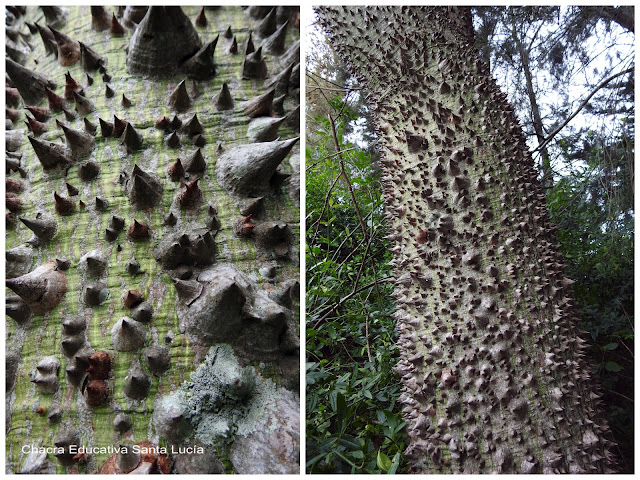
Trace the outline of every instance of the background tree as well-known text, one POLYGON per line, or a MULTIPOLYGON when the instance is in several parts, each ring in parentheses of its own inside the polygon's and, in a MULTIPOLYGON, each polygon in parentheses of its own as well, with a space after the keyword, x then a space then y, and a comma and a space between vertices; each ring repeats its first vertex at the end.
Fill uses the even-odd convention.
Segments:
POLYGON ((569 418, 568 411, 578 411, 577 417, 594 415, 586 391, 593 390, 580 359, 581 347, 562 269, 547 232, 551 230, 543 207, 532 205, 542 197, 525 155, 524 140, 509 109, 486 76, 487 71, 464 44, 471 40, 469 12, 429 9, 430 27, 421 21, 425 12, 408 9, 321 9, 321 16, 339 50, 365 87, 374 116, 385 169, 385 193, 395 257, 401 360, 398 369, 403 377, 405 393, 401 397, 412 443, 407 452, 415 470, 460 471, 578 471, 611 466, 601 421, 581 430, 581 418, 569 418), (551 428, 541 427, 549 413, 541 402, 568 413, 551 428), (372 50, 361 51, 358 41, 375 46, 372 50), (538 391, 525 399, 514 392, 538 391), (434 24, 448 27, 432 34, 434 24), (532 451, 549 451, 536 457, 532 451), (428 210, 417 198, 424 197, 428 210), (535 258, 544 259, 536 268, 535 258), (508 189, 515 179, 514 191, 508 189))
POLYGON ((628 28, 629 14, 633 19, 633 7, 622 7, 617 10, 599 7, 479 7, 474 10, 477 33, 476 42, 482 54, 512 102, 528 137, 536 138, 535 151, 538 155, 545 185, 550 186, 556 173, 564 164, 561 151, 549 152, 557 140, 553 138, 562 130, 561 138, 568 134, 587 134, 592 125, 607 137, 616 136, 609 130, 624 128, 620 120, 627 118, 633 103, 633 30, 628 28), (579 115, 568 127, 564 121, 572 119, 579 115), (615 23, 612 19, 616 14, 622 23, 615 23), (587 95, 589 102, 582 102, 587 95))

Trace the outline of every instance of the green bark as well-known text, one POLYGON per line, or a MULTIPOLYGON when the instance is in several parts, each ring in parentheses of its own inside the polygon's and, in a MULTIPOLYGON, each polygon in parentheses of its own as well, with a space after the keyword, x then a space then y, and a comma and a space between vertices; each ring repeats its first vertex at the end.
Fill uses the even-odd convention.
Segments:
MULTIPOLYGON (((219 186, 214 169, 220 153, 250 142, 246 133, 250 120, 243 111, 244 103, 267 90, 269 82, 290 64, 287 55, 265 54, 269 77, 265 79, 242 79, 243 42, 260 23, 238 7, 223 7, 206 11, 208 26, 196 28, 204 44, 220 35, 214 58, 218 72, 211 80, 186 82, 193 104, 187 112, 178 114, 184 122, 197 112, 207 142, 202 151, 207 166, 203 173, 186 175, 191 181, 199 175, 202 198, 194 207, 180 208, 176 196, 186 188, 168 176, 168 167, 178 158, 184 159, 196 149, 188 135, 180 134, 181 146, 169 149, 166 134, 154 125, 163 114, 171 118, 177 113, 167 106, 167 96, 185 76, 180 74, 168 79, 154 80, 127 74, 125 50, 133 33, 129 29, 120 37, 92 30, 89 6, 73 6, 66 24, 57 29, 83 42, 108 60, 106 68, 111 80, 104 80, 99 72, 89 72, 94 82, 89 85, 80 62, 63 68, 52 54, 47 55, 38 32, 28 38, 33 48, 24 66, 52 78, 57 84, 56 94, 63 95, 66 71, 79 82, 96 108, 85 117, 98 127, 95 147, 88 158, 100 164, 100 176, 90 181, 80 180, 76 164, 67 170, 44 171, 27 139, 22 114, 13 125, 18 130, 22 124, 23 142, 17 152, 25 177, 14 171, 8 178, 24 181, 19 216, 33 219, 41 211, 57 220, 57 232, 52 241, 33 247, 34 255, 28 270, 54 259, 68 259, 67 290, 62 302, 45 315, 36 315, 23 326, 7 318, 5 348, 17 365, 13 388, 7 391, 6 472, 19 473, 26 457, 20 447, 35 444, 51 447, 61 428, 77 428, 84 446, 97 447, 145 441, 163 442, 151 421, 156 399, 183 385, 207 354, 209 347, 195 344, 180 330, 177 312, 180 300, 172 281, 153 256, 153 248, 166 236, 185 229, 188 234, 205 227, 210 220, 209 205, 216 208, 220 227, 215 235, 216 263, 232 263, 252 279, 260 291, 273 296, 289 280, 298 280, 299 207, 288 182, 280 189, 264 196, 264 213, 256 223, 271 221, 287 222, 293 233, 289 254, 278 257, 264 249, 257 248, 253 239, 237 236, 233 227, 240 216, 240 199, 219 186), (64 373, 68 360, 61 352, 62 322, 76 315, 88 320, 87 339, 94 350, 106 350, 113 361, 108 382, 110 395, 105 406, 91 407, 84 402, 82 390, 71 385, 64 373), (110 332, 119 319, 132 313, 123 304, 123 295, 130 289, 139 290, 154 310, 144 347, 131 352, 115 351, 110 332), (152 375, 151 390, 144 400, 133 401, 124 395, 125 378, 132 364, 143 361, 143 348, 156 344, 168 346, 171 353, 170 369, 162 376, 152 375), (159 177, 164 189, 161 203, 154 208, 135 209, 118 177, 124 172, 130 174, 135 164, 159 177), (88 307, 83 300, 82 290, 90 280, 79 266, 81 257, 96 248, 108 259, 106 279, 107 299, 100 306, 88 307), (140 150, 129 153, 116 139, 102 137, 98 119, 113 123, 113 114, 129 122, 144 139, 140 150), (60 358, 59 387, 54 393, 41 393, 29 379, 41 358, 52 355, 60 358), (131 241, 125 233, 134 220, 146 222, 151 230, 151 240, 131 241), (217 111, 214 101, 224 82, 228 83, 235 105, 231 110, 217 111), (54 212, 53 191, 75 201, 74 213, 63 216, 54 212), (115 241, 108 241, 104 234, 113 213, 124 218, 126 226, 115 241), (113 420, 120 412, 130 415, 133 427, 122 434, 114 431, 113 420), (238 54, 229 53, 230 39, 222 37, 229 26, 239 42, 238 54), (54 406, 63 409, 60 423, 48 422, 47 415, 54 406), (126 271, 127 261, 135 258, 141 266, 138 276, 126 271), (96 208, 96 195, 109 201, 109 207, 104 212, 96 208), (170 210, 177 218, 177 228, 164 223, 170 210), (274 277, 257 273, 272 266, 277 270, 274 277), (66 182, 80 190, 76 197, 67 193, 66 182), (129 107, 122 106, 123 93, 133 104, 129 107), (108 84, 116 93, 111 97, 104 96, 108 84)), ((242 363, 254 365, 264 377, 295 391, 298 387, 297 356, 278 352, 265 356, 242 351, 242 363)), ((105 453, 87 457, 88 463, 64 467, 51 454, 48 458, 57 473, 95 473, 109 456, 105 453)), ((48 130, 38 138, 64 144, 64 136, 55 124, 55 118, 78 130, 84 130, 82 114, 69 121, 61 111, 46 122, 48 130)), ((21 222, 8 219, 6 249, 24 245, 33 235, 21 222)), ((29 34, 24 21, 46 24, 41 9, 28 7, 26 16, 16 20, 22 32, 29 34)), ((284 100, 284 112, 291 113, 298 103, 295 85, 284 100)), ((218 445, 208 449, 224 458, 232 439, 222 439, 218 445)), ((298 40, 299 30, 289 24, 285 44, 288 49, 298 40)), ((279 135, 284 138, 297 137, 297 128, 282 125, 279 135)), ((200 9, 186 6, 184 11, 193 22, 200 9)), ((281 163, 287 173, 294 173, 288 158, 281 163)), ((257 48, 265 38, 254 35, 257 48)), ((291 307, 297 324, 297 303, 291 307)), ((227 471, 233 471, 230 463, 226 460, 227 471)), ((45 99, 38 106, 48 107, 45 99)), ((297 145, 292 156, 299 155, 297 145)))
POLYGON ((384 190, 396 276, 397 324, 401 356, 396 367, 403 379, 403 411, 411 441, 406 453, 415 473, 554 473, 604 473, 615 469, 608 429, 598 412, 598 393, 583 355, 585 349, 564 268, 533 164, 515 115, 473 47, 470 10, 453 7, 321 7, 316 10, 331 42, 362 85, 374 117, 384 172, 384 190))

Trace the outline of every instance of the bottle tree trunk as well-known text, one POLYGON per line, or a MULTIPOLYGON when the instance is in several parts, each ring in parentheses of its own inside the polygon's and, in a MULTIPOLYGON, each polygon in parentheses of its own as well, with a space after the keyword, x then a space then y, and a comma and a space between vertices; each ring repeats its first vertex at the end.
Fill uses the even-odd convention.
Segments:
POLYGON ((402 405, 411 443, 405 452, 415 473, 496 473, 609 472, 615 468, 608 428, 598 413, 598 395, 584 357, 585 346, 571 298, 570 280, 566 278, 533 163, 516 117, 472 45, 473 35, 470 9, 451 7, 323 7, 316 10, 332 44, 361 83, 374 116, 384 171, 384 192, 394 254, 400 357, 397 368, 403 379, 402 405))

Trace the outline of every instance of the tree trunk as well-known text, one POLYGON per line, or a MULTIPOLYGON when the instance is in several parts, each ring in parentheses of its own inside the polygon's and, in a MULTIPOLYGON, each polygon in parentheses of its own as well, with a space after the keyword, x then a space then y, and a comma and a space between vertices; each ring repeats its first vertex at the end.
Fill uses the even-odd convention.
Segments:
POLYGON ((546 145, 542 145, 545 141, 545 134, 542 120, 534 89, 531 69, 529 62, 530 51, 526 49, 520 36, 517 30, 517 21, 511 13, 510 18, 512 25, 512 33, 521 61, 525 78, 527 95, 529 99, 531 109, 533 126, 539 146, 543 146, 540 150, 542 164, 542 183, 543 187, 548 188, 553 185, 553 173, 551 169, 550 158, 546 145))
POLYGON ((11 36, 27 38, 33 49, 6 68, 19 95, 6 131, 7 145, 7 287, 7 322, 6 469, 8 473, 68 473, 125 472, 139 461, 138 474, 149 468, 184 473, 299 473, 299 337, 297 299, 299 272, 299 146, 299 32, 296 8, 181 7, 105 7, 74 6, 68 7, 11 7, 11 36), (174 466, 132 458, 108 459, 118 445, 142 442, 167 447, 174 466), (57 31, 53 45, 37 32, 47 24, 57 31), (39 76, 22 70, 20 63, 30 71, 51 77, 49 99, 39 76), (29 120, 33 134, 23 127, 28 105, 40 121, 29 120), (74 457, 70 445, 96 450, 74 457), (205 453, 173 450, 200 445, 205 453), (30 449, 32 445, 48 448, 44 455, 30 449), (124 121, 119 136, 115 116, 124 121), (181 391, 189 401, 175 400, 181 391), (56 444, 66 451, 51 451, 56 444))
POLYGON ((385 174, 384 192, 395 257, 397 318, 401 356, 397 366, 404 382, 401 400, 411 442, 406 452, 415 473, 501 473, 610 472, 615 468, 608 428, 598 413, 599 396, 590 375, 570 291, 571 281, 566 277, 532 161, 513 111, 472 46, 470 9, 451 7, 321 7, 316 10, 331 42, 366 91, 374 115, 385 174))

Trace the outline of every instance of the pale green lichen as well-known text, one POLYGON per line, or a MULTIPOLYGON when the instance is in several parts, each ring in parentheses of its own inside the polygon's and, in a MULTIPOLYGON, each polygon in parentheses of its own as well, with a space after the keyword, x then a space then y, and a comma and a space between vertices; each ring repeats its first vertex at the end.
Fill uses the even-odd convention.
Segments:
MULTIPOLYGON (((160 399, 162 406, 161 411, 179 411, 189 422, 195 438, 206 445, 215 445, 218 440, 238 435, 245 436, 263 426, 273 432, 276 424, 266 427, 271 411, 275 409, 275 403, 281 395, 280 389, 269 379, 264 379, 251 367, 241 367, 230 346, 222 344, 211 347, 206 358, 196 371, 191 374, 191 381, 184 382, 178 390, 160 399)), ((156 423, 164 421, 164 416, 158 415, 155 419, 156 423)), ((185 437, 189 435, 188 430, 184 428, 185 437)), ((162 431, 162 424, 155 427, 162 431)))

